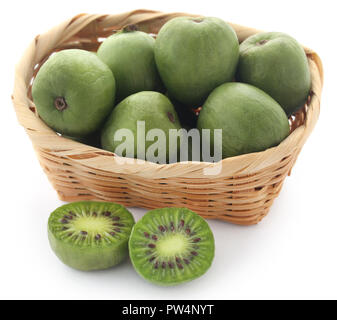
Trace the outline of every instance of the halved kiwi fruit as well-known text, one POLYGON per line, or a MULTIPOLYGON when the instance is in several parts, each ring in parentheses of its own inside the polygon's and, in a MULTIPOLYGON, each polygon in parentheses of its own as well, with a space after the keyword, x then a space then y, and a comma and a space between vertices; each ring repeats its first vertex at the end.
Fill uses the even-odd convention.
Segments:
POLYGON ((60 207, 50 214, 48 225, 48 235, 51 247, 62 262, 71 267, 84 271, 104 269, 114 266, 121 262, 128 254, 128 242, 131 231, 134 224, 134 219, 131 213, 124 207, 118 204, 105 202, 84 201, 67 204, 60 207))
POLYGON ((167 286, 170 285, 175 285, 192 280, 199 277, 205 273, 211 265, 214 255, 215 247, 213 234, 207 222, 201 217, 189 209, 183 208, 165 208, 152 210, 145 214, 135 225, 131 233, 129 244, 129 251, 131 260, 137 272, 145 279, 156 284, 167 286))

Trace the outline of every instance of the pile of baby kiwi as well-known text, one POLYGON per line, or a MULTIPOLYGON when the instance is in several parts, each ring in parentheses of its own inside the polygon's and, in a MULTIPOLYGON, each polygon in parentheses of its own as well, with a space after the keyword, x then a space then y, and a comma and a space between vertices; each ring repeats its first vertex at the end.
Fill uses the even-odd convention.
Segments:
POLYGON ((39 70, 32 86, 32 94, 39 116, 50 127, 63 136, 110 151, 119 156, 142 159, 158 163, 185 161, 212 161, 204 151, 210 149, 211 153, 220 154, 214 161, 243 154, 262 151, 278 145, 290 134, 288 117, 304 105, 309 95, 311 80, 308 62, 304 50, 296 40, 285 34, 276 32, 255 34, 239 44, 238 38, 231 26, 219 18, 207 17, 177 17, 164 24, 155 39, 151 34, 140 31, 134 26, 127 26, 104 40, 96 52, 74 49, 63 50, 51 55, 39 70), (201 135, 208 130, 210 135, 193 140, 193 145, 183 144, 183 137, 188 130, 201 135), (171 143, 170 133, 175 129, 180 137, 171 143), (137 144, 140 136, 144 136, 143 147, 137 144), (139 122, 144 123, 144 132, 139 133, 139 122), (163 138, 159 143, 154 143, 155 139, 163 138), (215 134, 221 129, 221 137, 215 134), (162 130, 153 136, 155 130, 162 130), (132 135, 129 140, 125 133, 132 135))

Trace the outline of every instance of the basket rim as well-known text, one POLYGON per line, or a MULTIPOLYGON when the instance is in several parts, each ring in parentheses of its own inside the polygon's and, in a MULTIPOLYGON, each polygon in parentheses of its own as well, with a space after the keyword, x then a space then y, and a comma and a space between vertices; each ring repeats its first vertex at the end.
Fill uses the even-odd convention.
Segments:
MULTIPOLYGON (((37 36, 26 50, 16 67, 14 90, 12 97, 13 104, 20 124, 24 127, 35 147, 56 156, 62 156, 79 164, 98 171, 112 171, 116 173, 122 173, 135 174, 141 176, 150 176, 153 169, 161 173, 157 176, 167 177, 174 176, 176 171, 188 166, 186 172, 177 176, 182 177, 186 176, 190 177, 193 172, 197 178, 199 173, 206 168, 211 168, 221 164, 222 168, 221 174, 215 177, 220 177, 250 174, 262 170, 283 159, 285 155, 294 152, 298 153, 316 124, 320 110, 320 101, 323 82, 323 69, 321 60, 317 53, 308 48, 304 47, 309 63, 312 80, 311 98, 309 102, 306 117, 303 124, 299 126, 284 140, 277 146, 258 152, 240 155, 235 157, 226 158, 217 163, 199 162, 180 162, 168 164, 159 164, 130 158, 128 164, 118 167, 111 164, 104 165, 102 161, 121 158, 113 153, 105 150, 85 145, 75 141, 61 137, 51 129, 36 115, 29 108, 35 105, 29 100, 27 86, 27 75, 38 59, 36 52, 41 40, 45 41, 55 33, 68 28, 78 28, 77 32, 82 30, 79 26, 87 26, 93 22, 99 21, 99 23, 123 16, 126 22, 131 17, 139 17, 141 22, 151 18, 156 19, 172 18, 176 16, 191 15, 184 13, 163 13, 159 11, 140 9, 117 15, 97 14, 79 14, 42 34, 37 36), (101 158, 100 165, 97 165, 97 161, 93 161, 88 155, 101 158), (77 158, 71 157, 75 149, 81 155, 77 158), (53 143, 57 147, 51 150, 48 146, 53 143), (134 162, 141 163, 141 168, 136 168, 134 162), (38 138, 43 140, 42 144, 37 142, 38 138), (27 65, 27 56, 30 63, 27 65), (50 144, 46 140, 50 139, 50 144)), ((235 24, 229 23, 242 39, 247 36, 262 31, 235 24), (238 31, 243 33, 243 35, 238 34, 238 31)))

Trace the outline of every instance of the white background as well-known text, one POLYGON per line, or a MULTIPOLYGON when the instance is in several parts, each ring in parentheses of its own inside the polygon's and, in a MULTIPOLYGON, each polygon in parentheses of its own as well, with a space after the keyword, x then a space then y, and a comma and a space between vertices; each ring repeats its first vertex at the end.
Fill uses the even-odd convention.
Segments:
MULTIPOLYGON (((97 0, 65 1, 11 1, 0 3, 1 20, 0 85, 1 102, 0 115, 1 176, 0 180, 1 196, 0 223, 0 298, 6 299, 264 299, 337 298, 337 267, 336 246, 337 242, 336 133, 336 43, 335 34, 337 27, 333 1, 209 1, 101 1, 97 0), (216 254, 213 265, 206 275, 199 279, 181 286, 166 288, 158 287, 146 282, 136 274, 129 261, 107 271, 86 273, 73 270, 62 264, 53 253, 48 244, 46 228, 49 213, 61 204, 38 163, 29 139, 17 122, 10 98, 13 88, 14 66, 26 47, 36 34, 43 32, 62 21, 81 12, 96 13, 118 13, 138 8, 155 9, 168 12, 179 11, 219 17, 225 20, 265 30, 287 32, 307 46, 316 50, 322 58, 325 69, 325 83, 321 107, 321 115, 317 125, 300 155, 291 177, 287 179, 279 197, 275 202, 269 214, 259 225, 251 227, 240 227, 217 221, 210 221, 216 240, 216 254)), ((146 210, 132 209, 137 220, 146 210)))

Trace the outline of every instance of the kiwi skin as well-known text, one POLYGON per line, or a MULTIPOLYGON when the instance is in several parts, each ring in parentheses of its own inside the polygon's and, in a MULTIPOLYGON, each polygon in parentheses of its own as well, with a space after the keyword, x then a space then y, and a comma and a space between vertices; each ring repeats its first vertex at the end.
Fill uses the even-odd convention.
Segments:
POLYGON ((121 205, 113 203, 89 201, 84 201, 67 204, 62 206, 51 213, 48 222, 48 238, 52 249, 58 258, 65 264, 75 269, 83 271, 100 270, 112 267, 122 262, 128 255, 128 241, 131 230, 135 222, 133 217, 127 209, 121 205), (56 231, 60 226, 55 224, 63 217, 58 213, 67 214, 69 211, 79 215, 89 211, 98 213, 108 211, 113 215, 116 214, 124 220, 127 224, 122 233, 120 233, 117 240, 109 243, 97 241, 93 241, 85 244, 67 239, 62 238, 56 231))
POLYGON ((179 208, 172 207, 168 208, 162 208, 149 211, 135 224, 132 230, 129 241, 129 251, 132 264, 139 275, 146 280, 154 284, 162 286, 173 286, 182 284, 198 278, 207 272, 213 261, 215 253, 215 246, 213 234, 207 222, 203 218, 187 208, 179 208), (153 256, 148 252, 157 249, 152 249, 154 244, 158 247, 161 237, 170 236, 170 232, 179 234, 179 236, 187 236, 186 229, 190 229, 188 237, 193 246, 198 245, 199 249, 190 249, 198 252, 198 256, 181 256, 178 252, 169 257, 159 257, 160 262, 155 269, 150 262, 154 263, 153 256), (179 226, 180 221, 184 220, 184 227, 179 226), (180 264, 176 259, 176 254, 180 257, 180 264), (201 241, 193 241, 194 238, 201 241), (163 267, 163 261, 165 261, 165 267, 163 267), (171 269, 168 267, 171 261, 171 269), (175 228, 170 230, 170 226, 175 228), (150 239, 156 239, 154 242, 150 239))
POLYGON ((114 266, 120 263, 126 258, 128 249, 127 248, 127 242, 123 243, 114 250, 112 250, 109 248, 85 248, 75 247, 71 245, 67 244, 63 244, 58 241, 50 231, 48 231, 48 236, 50 244, 53 250, 59 259, 65 264, 75 269, 83 271, 101 270, 109 268, 114 266))

